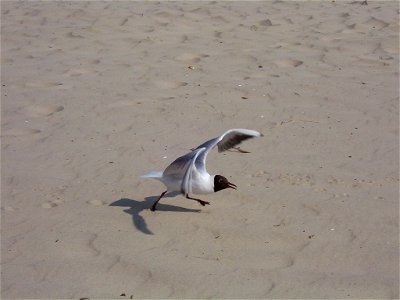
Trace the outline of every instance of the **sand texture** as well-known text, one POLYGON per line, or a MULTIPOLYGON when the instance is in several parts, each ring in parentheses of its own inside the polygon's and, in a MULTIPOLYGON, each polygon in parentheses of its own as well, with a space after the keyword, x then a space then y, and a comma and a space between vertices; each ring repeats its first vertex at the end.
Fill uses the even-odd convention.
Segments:
POLYGON ((1 299, 30 298, 271 298, 399 298, 399 292, 399 167, 398 74, 399 40, 399 2, 325 1, 303 2, 268 1, 250 2, 165 2, 1 1, 1 8, 1 279, 1 299), (213 174, 223 174, 240 188, 199 197, 212 204, 204 207, 181 196, 166 198, 159 203, 159 211, 151 212, 149 207, 164 188, 160 182, 139 178, 145 172, 163 170, 173 159, 230 128, 247 128, 261 131, 265 136, 240 145, 250 154, 212 151, 208 159, 208 170, 213 174))

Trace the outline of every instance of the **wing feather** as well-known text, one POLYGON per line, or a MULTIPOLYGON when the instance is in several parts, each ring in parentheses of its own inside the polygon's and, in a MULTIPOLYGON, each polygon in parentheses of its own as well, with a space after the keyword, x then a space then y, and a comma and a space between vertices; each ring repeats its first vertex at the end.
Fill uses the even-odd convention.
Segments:
POLYGON ((196 159, 198 158, 199 154, 205 151, 205 148, 200 148, 186 154, 180 157, 179 157, 166 168, 163 173, 163 176, 168 176, 178 178, 182 178, 181 187, 181 193, 185 195, 192 192, 192 188, 191 181, 193 177, 193 172, 196 171, 195 166, 196 159))
POLYGON ((227 131, 223 136, 222 134, 222 139, 217 143, 218 147, 218 152, 222 152, 230 149, 234 147, 244 141, 248 139, 261 136, 261 133, 258 132, 253 130, 243 129, 234 129, 227 131))
POLYGON ((206 159, 208 152, 216 146, 218 146, 218 151, 221 152, 228 150, 234 147, 244 141, 251 138, 263 136, 260 132, 254 130, 244 129, 230 129, 220 136, 212 139, 204 143, 197 147, 194 151, 200 148, 206 148, 199 156, 196 161, 196 165, 197 169, 201 170, 206 171, 205 164, 206 166, 206 159))
POLYGON ((196 152, 192 151, 180 157, 179 157, 174 161, 164 170, 163 175, 164 176, 168 175, 171 176, 184 176, 185 172, 186 172, 187 168, 191 162, 191 161, 196 154, 196 152))

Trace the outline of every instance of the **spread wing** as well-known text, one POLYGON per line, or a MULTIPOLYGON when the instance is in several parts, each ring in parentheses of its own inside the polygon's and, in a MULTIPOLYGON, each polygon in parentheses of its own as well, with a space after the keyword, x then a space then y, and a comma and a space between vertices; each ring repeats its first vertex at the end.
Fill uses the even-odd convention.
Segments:
POLYGON ((244 129, 231 129, 226 132, 220 136, 210 140, 204 143, 197 147, 194 151, 198 149, 205 148, 205 150, 199 156, 195 162, 197 169, 205 171, 206 158, 209 151, 218 145, 218 152, 222 152, 230 149, 241 143, 241 142, 251 138, 263 136, 261 133, 254 130, 244 129))
POLYGON ((195 172, 195 162, 199 155, 201 153, 205 151, 205 148, 199 148, 182 156, 178 158, 167 167, 163 172, 163 176, 170 176, 180 178, 182 178, 181 191, 184 195, 185 194, 191 193, 191 182, 193 175, 194 170, 195 172))

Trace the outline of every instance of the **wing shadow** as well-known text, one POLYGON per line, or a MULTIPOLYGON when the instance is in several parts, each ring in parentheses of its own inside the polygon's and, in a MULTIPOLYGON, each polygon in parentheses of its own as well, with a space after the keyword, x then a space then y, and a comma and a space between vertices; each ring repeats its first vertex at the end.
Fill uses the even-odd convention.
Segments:
MULTIPOLYGON (((144 218, 140 214, 143 210, 150 209, 151 205, 158 199, 158 196, 149 196, 151 197, 146 197, 144 201, 134 200, 135 199, 122 198, 111 203, 110 206, 128 207, 124 211, 124 212, 131 215, 133 224, 137 230, 141 231, 142 233, 152 235, 153 233, 148 227, 146 222, 144 218)), ((197 213, 201 211, 200 209, 190 209, 172 205, 160 203, 157 204, 157 210, 160 211, 186 212, 193 212, 197 213)), ((174 197, 180 193, 167 193, 163 198, 174 197)))

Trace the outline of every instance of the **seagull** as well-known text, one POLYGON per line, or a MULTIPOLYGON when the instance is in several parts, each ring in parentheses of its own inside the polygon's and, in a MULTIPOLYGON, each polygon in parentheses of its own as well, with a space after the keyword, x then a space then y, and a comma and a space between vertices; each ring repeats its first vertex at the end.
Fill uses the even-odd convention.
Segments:
POLYGON ((203 206, 211 204, 209 202, 196 198, 190 197, 189 194, 210 194, 227 188, 231 188, 236 190, 237 186, 229 182, 223 175, 210 175, 206 169, 206 161, 207 155, 216 145, 218 148, 218 152, 222 152, 234 148, 243 141, 251 138, 263 136, 260 132, 254 130, 244 129, 230 129, 221 135, 202 144, 188 153, 178 158, 174 161, 163 171, 150 172, 140 176, 143 178, 152 178, 160 181, 166 186, 167 190, 162 193, 151 207, 151 211, 155 211, 157 204, 164 195, 168 192, 178 192, 184 195, 187 199, 194 200, 203 206))

